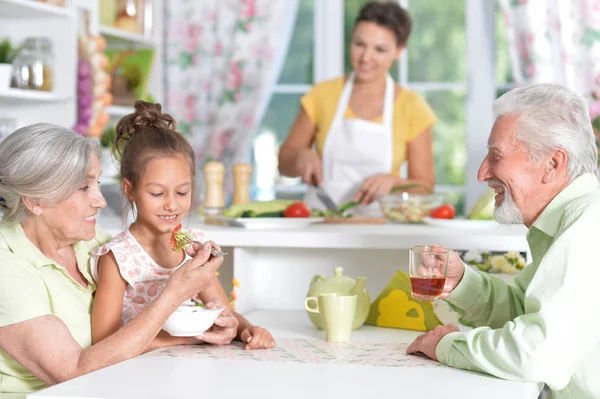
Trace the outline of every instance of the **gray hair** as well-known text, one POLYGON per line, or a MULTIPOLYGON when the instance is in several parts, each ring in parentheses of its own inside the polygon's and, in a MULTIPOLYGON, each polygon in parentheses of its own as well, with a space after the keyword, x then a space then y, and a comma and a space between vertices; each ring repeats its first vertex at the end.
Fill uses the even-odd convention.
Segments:
POLYGON ((568 177, 572 180, 585 173, 596 171, 598 154, 589 114, 589 106, 581 96, 562 86, 554 84, 543 83, 527 87, 517 88, 506 93, 495 101, 493 108, 496 117, 508 115, 516 115, 516 138, 526 145, 531 159, 538 161, 549 152, 559 149, 564 149, 568 153, 567 168, 568 177))
POLYGON ((52 204, 57 204, 67 199, 76 191, 85 180, 90 169, 92 154, 101 159, 101 150, 97 142, 81 136, 66 128, 46 123, 38 123, 18 129, 3 140, 0 144, 0 210, 3 214, 3 220, 12 221, 23 221, 29 214, 22 198, 27 198, 52 204))

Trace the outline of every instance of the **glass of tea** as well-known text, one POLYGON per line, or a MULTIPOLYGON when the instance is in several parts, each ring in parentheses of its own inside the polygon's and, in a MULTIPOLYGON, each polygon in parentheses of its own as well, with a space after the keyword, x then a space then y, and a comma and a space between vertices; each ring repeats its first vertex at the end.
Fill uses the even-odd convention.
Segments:
POLYGON ((445 283, 449 259, 449 249, 439 246, 414 246, 409 249, 409 272, 411 283, 412 298, 419 300, 426 300, 430 301, 438 299, 442 294, 445 283))

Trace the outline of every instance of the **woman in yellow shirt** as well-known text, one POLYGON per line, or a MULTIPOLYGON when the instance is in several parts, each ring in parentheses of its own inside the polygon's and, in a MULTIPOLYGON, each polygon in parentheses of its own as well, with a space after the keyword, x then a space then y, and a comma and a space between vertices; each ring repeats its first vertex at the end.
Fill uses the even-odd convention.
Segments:
POLYGON ((281 147, 279 155, 279 169, 282 174, 291 177, 300 176, 309 187, 305 200, 311 207, 323 209, 323 205, 314 194, 313 185, 321 185, 338 205, 352 200, 359 201, 364 205, 356 208, 355 214, 374 216, 382 215, 377 203, 373 203, 379 196, 389 193, 392 187, 402 184, 418 183, 433 189, 435 182, 431 129, 437 118, 424 100, 415 93, 394 83, 388 72, 394 60, 398 59, 408 40, 412 23, 409 13, 395 2, 370 2, 362 8, 355 22, 350 50, 353 71, 350 75, 319 83, 301 99, 302 107, 288 137, 281 147), (400 178, 400 168, 406 159, 408 163, 408 179, 400 178))

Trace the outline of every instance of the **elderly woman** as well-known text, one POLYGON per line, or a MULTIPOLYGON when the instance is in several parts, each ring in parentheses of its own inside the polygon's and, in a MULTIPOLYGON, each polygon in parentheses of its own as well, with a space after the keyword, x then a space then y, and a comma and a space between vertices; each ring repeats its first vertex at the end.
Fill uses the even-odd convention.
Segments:
MULTIPOLYGON (((96 228, 95 215, 107 205, 99 189, 98 180, 101 173, 97 144, 66 129, 48 124, 36 124, 19 129, 0 143, 0 206, 3 216, 0 226, 0 393, 11 393, 10 397, 24 397, 26 393, 85 374, 139 355, 157 334, 168 317, 182 302, 208 287, 223 258, 211 258, 208 245, 172 275, 164 291, 144 312, 113 335, 92 346, 90 316, 95 288, 89 269, 90 250, 107 241, 108 237, 96 228)), ((237 321, 229 314, 219 320, 214 343, 228 343, 235 335, 237 321)), ((186 338, 186 343, 201 343, 197 338, 186 338)))

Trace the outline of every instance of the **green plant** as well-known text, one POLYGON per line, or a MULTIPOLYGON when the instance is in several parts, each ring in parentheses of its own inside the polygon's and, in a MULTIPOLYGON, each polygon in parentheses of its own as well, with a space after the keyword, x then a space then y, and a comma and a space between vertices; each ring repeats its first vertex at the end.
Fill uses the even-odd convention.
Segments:
POLYGON ((15 57, 18 52, 18 49, 13 48, 11 42, 7 37, 0 42, 0 64, 11 64, 15 57))
POLYGON ((115 132, 116 134, 115 128, 111 126, 112 127, 107 127, 104 131, 101 137, 100 142, 101 146, 105 148, 110 148, 113 146, 115 138, 115 132))

